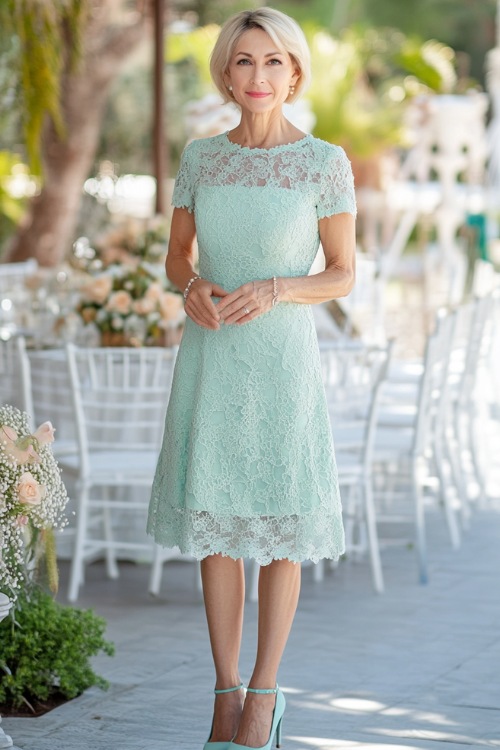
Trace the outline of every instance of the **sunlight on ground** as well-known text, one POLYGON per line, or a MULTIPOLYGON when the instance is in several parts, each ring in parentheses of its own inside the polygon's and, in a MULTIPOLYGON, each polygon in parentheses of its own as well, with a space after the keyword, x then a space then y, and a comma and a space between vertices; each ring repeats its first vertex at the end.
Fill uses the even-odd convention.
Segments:
POLYGON ((361 747, 365 750, 421 750, 410 744, 394 744, 372 743, 349 741, 337 739, 330 739, 313 737, 291 736, 287 739, 301 744, 304 749, 308 747, 320 750, 329 750, 333 748, 340 750, 343 748, 352 748, 361 747))
POLYGON ((337 698, 330 701, 330 705, 344 711, 362 712, 364 713, 380 711, 388 707, 379 702, 355 697, 347 697, 345 698, 337 698))

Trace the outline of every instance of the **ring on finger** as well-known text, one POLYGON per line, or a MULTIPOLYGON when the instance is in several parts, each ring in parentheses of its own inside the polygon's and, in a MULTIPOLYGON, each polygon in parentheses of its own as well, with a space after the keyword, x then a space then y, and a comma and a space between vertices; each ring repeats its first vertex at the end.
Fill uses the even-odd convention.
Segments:
POLYGON ((247 315, 251 312, 249 310, 246 306, 243 308, 243 312, 247 315))

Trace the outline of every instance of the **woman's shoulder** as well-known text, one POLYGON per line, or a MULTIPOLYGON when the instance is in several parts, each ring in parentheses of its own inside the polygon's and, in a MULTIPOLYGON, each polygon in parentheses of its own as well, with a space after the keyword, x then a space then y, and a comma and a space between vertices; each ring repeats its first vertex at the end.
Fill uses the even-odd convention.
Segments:
POLYGON ((330 161, 341 160, 347 160, 348 158, 344 149, 342 146, 326 141, 312 135, 310 141, 315 155, 318 159, 330 161))
POLYGON ((193 139, 184 147, 184 154, 191 158, 195 158, 200 155, 207 154, 219 149, 227 135, 224 133, 213 136, 202 138, 193 139))

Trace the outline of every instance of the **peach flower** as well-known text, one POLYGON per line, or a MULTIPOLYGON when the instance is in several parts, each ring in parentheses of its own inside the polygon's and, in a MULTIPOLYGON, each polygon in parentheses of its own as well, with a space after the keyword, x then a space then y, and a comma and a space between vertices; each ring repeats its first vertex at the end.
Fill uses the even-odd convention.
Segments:
POLYGON ((38 505, 45 495, 45 487, 41 486, 30 472, 24 472, 19 479, 17 489, 19 502, 28 505, 38 505))
POLYGON ((156 307, 156 303, 154 299, 150 298, 144 297, 133 302, 132 308, 134 312, 138 315, 142 316, 146 316, 153 312, 156 307))
POLYGON ((5 442, 4 449, 8 456, 13 459, 19 464, 38 462, 40 459, 31 442, 32 436, 19 440, 17 433, 13 428, 5 425, 0 427, 0 438, 5 442))
POLYGON ((160 314, 163 320, 174 320, 178 317, 182 307, 182 299, 180 295, 169 292, 164 292, 160 298, 159 303, 160 314))
POLYGON ((82 293, 85 299, 96 304, 101 305, 105 302, 111 292, 113 284, 112 277, 103 275, 94 279, 82 288, 82 293))
POLYGON ((37 440, 40 445, 45 445, 54 442, 54 437, 55 429, 49 420, 40 425, 37 429, 33 435, 37 440))
POLYGON ((119 290, 111 295, 105 309, 115 313, 124 315, 130 313, 132 302, 132 297, 126 290, 119 290))
POLYGON ((145 298, 149 300, 149 299, 157 301, 161 298, 163 291, 161 284, 158 282, 152 282, 148 288, 145 294, 145 298))

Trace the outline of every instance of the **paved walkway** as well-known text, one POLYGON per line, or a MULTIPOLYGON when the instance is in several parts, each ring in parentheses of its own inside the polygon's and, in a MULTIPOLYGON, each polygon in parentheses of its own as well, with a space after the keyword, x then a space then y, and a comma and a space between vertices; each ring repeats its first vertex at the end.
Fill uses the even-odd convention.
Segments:
MULTIPOLYGON (((431 582, 425 587, 418 585, 413 551, 405 547, 388 547, 383 553, 387 592, 381 597, 373 593, 368 564, 344 562, 321 583, 313 583, 311 567, 305 569, 300 606, 279 677, 289 703, 284 722, 283 750, 325 750, 333 748, 418 748, 452 750, 500 746, 500 508, 476 513, 459 552, 450 549, 442 517, 435 512, 428 515, 431 582)), ((101 564, 92 565, 79 605, 93 607, 109 621, 108 635, 117 645, 116 657, 98 657, 97 670, 112 682, 108 693, 96 689, 38 719, 4 719, 3 726, 24 750, 201 750, 210 726, 213 678, 203 610, 195 582, 195 565, 177 562, 166 565, 161 598, 152 599, 147 592, 148 566, 122 565, 120 581, 106 581, 101 564)), ((242 677, 248 679, 255 644, 256 605, 248 604, 242 656, 242 677)))

